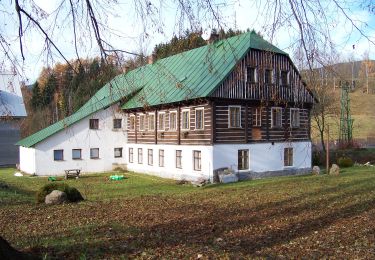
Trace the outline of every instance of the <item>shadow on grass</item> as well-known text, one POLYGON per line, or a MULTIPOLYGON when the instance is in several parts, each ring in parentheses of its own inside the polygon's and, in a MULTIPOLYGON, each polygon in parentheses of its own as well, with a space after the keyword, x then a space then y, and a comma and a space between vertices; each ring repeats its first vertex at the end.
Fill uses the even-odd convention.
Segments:
MULTIPOLYGON (((128 224, 126 218, 122 219, 121 216, 115 216, 106 223, 97 226, 91 230, 74 235, 74 229, 68 230, 66 234, 77 242, 51 245, 37 250, 48 252, 50 256, 75 258, 80 257, 83 252, 85 256, 102 258, 111 257, 129 256, 143 257, 142 253, 146 252, 158 256, 168 255, 174 257, 182 256, 172 248, 184 248, 184 254, 192 256, 204 251, 209 255, 230 253, 234 255, 239 254, 250 256, 264 256, 264 251, 278 245, 288 245, 290 240, 311 235, 316 231, 320 231, 343 219, 349 219, 374 208, 375 202, 375 196, 373 192, 374 184, 367 178, 347 183, 343 183, 334 187, 325 188, 276 201, 256 204, 246 203, 240 200, 232 206, 224 206, 216 201, 211 204, 204 204, 187 199, 181 202, 186 204, 175 204, 167 211, 159 209, 157 205, 149 208, 150 212, 157 212, 161 217, 162 221, 148 221, 138 224, 128 224), (215 239, 221 237, 225 243, 216 244, 215 239), (359 196, 360 200, 353 200, 359 196), (353 203, 345 203, 349 200, 353 203), (115 224, 110 225, 110 221, 115 224)), ((62 237, 51 230, 50 237, 62 237)), ((129 217, 133 215, 123 214, 129 217)), ((321 252, 320 257, 325 256, 321 252)))

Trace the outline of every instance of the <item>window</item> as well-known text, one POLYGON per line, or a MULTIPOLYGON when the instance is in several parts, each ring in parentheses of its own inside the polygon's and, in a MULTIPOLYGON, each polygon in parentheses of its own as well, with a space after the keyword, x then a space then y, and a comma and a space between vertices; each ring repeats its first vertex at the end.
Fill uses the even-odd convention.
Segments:
POLYGON ((181 121, 182 125, 181 126, 182 130, 189 130, 190 126, 190 114, 189 110, 183 110, 182 113, 182 123, 181 121))
POLYGON ((164 112, 160 112, 158 115, 158 130, 164 131, 165 129, 165 114, 164 112))
POLYGON ((129 163, 133 163, 134 161, 134 157, 133 148, 129 148, 129 163))
POLYGON ((122 149, 124 148, 114 148, 114 157, 117 158, 122 158, 122 149))
POLYGON ((271 127, 274 128, 281 128, 282 126, 282 108, 274 107, 271 110, 271 117, 272 123, 271 127))
POLYGON ((255 108, 253 111, 253 126, 260 127, 262 123, 262 108, 255 108))
POLYGON ((164 167, 164 150, 160 149, 159 152, 159 165, 160 167, 164 167))
POLYGON ((169 117, 169 130, 174 131, 177 129, 177 113, 175 112, 170 112, 169 117))
POLYGON ((99 157, 99 148, 91 148, 90 151, 90 158, 93 159, 98 159, 99 157))
POLYGON ((90 119, 89 122, 89 128, 92 129, 98 129, 99 123, 99 119, 90 119))
POLYGON ((280 83, 282 86, 286 86, 289 85, 289 71, 281 71, 280 74, 280 83))
POLYGON ((139 121, 140 119, 139 124, 139 129, 140 131, 144 131, 145 129, 145 114, 144 116, 143 114, 139 116, 139 121))
POLYGON ((273 82, 273 70, 269 69, 265 69, 264 74, 264 83, 267 84, 272 84, 273 82))
POLYGON ((284 148, 284 166, 293 166, 293 148, 284 148))
POLYGON ((196 171, 200 171, 201 169, 201 151, 193 151, 193 155, 194 169, 196 171))
POLYGON ((135 130, 135 116, 130 116, 129 123, 129 130, 135 130))
POLYGON ((77 160, 82 159, 82 155, 81 151, 83 150, 80 149, 72 149, 72 158, 73 160, 77 160))
POLYGON ((292 128, 296 128, 300 127, 300 112, 298 108, 294 108, 290 109, 290 125, 292 128))
POLYGON ((122 127, 122 119, 113 119, 113 128, 116 129, 121 129, 122 127))
POLYGON ((257 80, 256 68, 248 66, 246 68, 246 82, 249 83, 255 83, 257 80))
POLYGON ((182 168, 182 150, 176 150, 176 168, 182 168))
POLYGON ((152 149, 148 149, 148 165, 153 165, 153 150, 152 149))
POLYGON ((63 159, 63 150, 54 150, 54 160, 57 161, 62 161, 63 159))
POLYGON ((238 150, 238 170, 245 170, 249 169, 249 150, 238 150))
POLYGON ((204 108, 198 108, 196 109, 195 110, 195 128, 196 130, 200 130, 204 129, 204 108))
POLYGON ((143 163, 143 152, 142 148, 138 148, 138 163, 141 164, 143 163))
POLYGON ((239 106, 229 106, 229 128, 237 128, 241 127, 241 107, 239 106))
POLYGON ((154 113, 150 114, 152 113, 148 114, 148 123, 149 131, 154 131, 155 129, 155 115, 154 113))

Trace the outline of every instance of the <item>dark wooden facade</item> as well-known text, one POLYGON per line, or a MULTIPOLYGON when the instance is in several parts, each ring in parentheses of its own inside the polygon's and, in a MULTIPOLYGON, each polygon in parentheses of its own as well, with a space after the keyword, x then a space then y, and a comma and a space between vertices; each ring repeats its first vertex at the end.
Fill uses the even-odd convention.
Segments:
POLYGON ((314 99, 303 83, 298 72, 288 56, 255 50, 251 50, 237 65, 224 81, 209 97, 198 100, 190 100, 183 103, 169 104, 145 110, 144 109, 128 110, 128 143, 153 144, 209 145, 216 144, 297 141, 310 140, 310 121, 309 114, 314 99), (241 106, 241 122, 240 127, 233 128, 229 127, 229 106, 241 106), (158 129, 158 116, 155 116, 155 129, 150 131, 147 118, 149 113, 165 113, 165 130, 158 129), (282 123, 280 127, 272 127, 272 107, 282 107, 282 123), (195 109, 204 109, 204 129, 196 131, 195 122, 195 109), (290 111, 294 108, 299 108, 299 127, 291 127, 290 120, 290 111), (188 130, 182 129, 182 113, 185 109, 190 112, 190 126, 188 130), (169 127, 170 115, 173 111, 177 113, 177 127, 173 130, 169 127), (248 67, 254 68, 256 72, 256 80, 249 82, 246 74, 248 67), (261 109, 261 125, 255 125, 255 109, 261 109), (272 82, 266 83, 264 75, 266 69, 272 72, 272 82), (281 71, 288 73, 288 84, 281 84, 281 71), (146 115, 144 132, 140 130, 140 114, 146 115), (135 117, 135 130, 131 129, 129 117, 135 117))

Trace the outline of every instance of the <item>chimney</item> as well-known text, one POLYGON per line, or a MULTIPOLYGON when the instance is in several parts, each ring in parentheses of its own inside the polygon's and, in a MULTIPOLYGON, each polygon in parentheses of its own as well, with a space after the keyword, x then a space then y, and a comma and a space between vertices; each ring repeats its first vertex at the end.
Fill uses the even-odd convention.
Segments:
POLYGON ((156 59, 156 55, 154 54, 150 54, 152 55, 148 56, 148 64, 153 64, 156 59))
POLYGON ((219 34, 215 33, 211 33, 210 37, 207 42, 209 44, 211 44, 217 42, 219 39, 219 34))

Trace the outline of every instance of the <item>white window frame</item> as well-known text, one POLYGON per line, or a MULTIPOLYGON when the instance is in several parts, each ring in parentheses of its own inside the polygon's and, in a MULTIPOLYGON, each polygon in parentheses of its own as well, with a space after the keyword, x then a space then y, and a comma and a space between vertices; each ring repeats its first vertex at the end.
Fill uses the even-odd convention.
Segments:
POLYGON ((159 149, 159 167, 164 167, 165 163, 165 153, 164 149, 159 149), (162 161, 161 159, 162 157, 162 161))
POLYGON ((190 109, 184 109, 182 110, 181 111, 181 130, 190 130, 190 109), (184 127, 184 116, 183 116, 187 111, 187 127, 184 127))
POLYGON ((154 131, 155 129, 155 112, 152 112, 148 113, 148 118, 147 116, 148 124, 148 130, 150 131, 154 131), (153 120, 150 119, 153 118, 153 120))
POLYGON ((260 107, 258 107, 254 109, 253 124, 254 127, 261 127, 262 125, 262 110, 264 110, 260 107))
POLYGON ((135 118, 136 119, 134 115, 131 115, 129 118, 129 130, 135 130, 136 122, 135 118), (133 119, 133 124, 132 122, 133 119))
POLYGON ((169 116, 169 130, 172 131, 177 131, 177 111, 170 111, 169 116), (172 126, 171 119, 171 114, 175 114, 175 121, 173 125, 173 129, 171 126, 172 126))
POLYGON ((149 166, 153 166, 153 160, 154 162, 153 155, 153 149, 148 149, 147 152, 147 162, 149 166))
POLYGON ((129 150, 128 159, 129 163, 134 163, 134 148, 130 147, 129 150))
POLYGON ((166 113, 164 112, 158 112, 158 131, 165 131, 166 125, 165 127, 166 123, 166 119, 165 121, 166 115, 166 113), (162 118, 164 119, 160 120, 160 116, 164 117, 162 118), (164 127, 161 127, 160 123, 162 122, 162 126, 164 127))
POLYGON ((249 149, 240 149, 237 151, 237 155, 238 165, 237 164, 238 171, 248 171, 250 168, 250 153, 249 149), (243 164, 241 170, 240 168, 240 157, 242 159, 244 166, 243 164), (245 154, 246 154, 246 157, 244 158, 239 156, 245 154), (245 159, 247 160, 244 160, 245 159))
POLYGON ((143 148, 138 148, 137 152, 138 156, 137 155, 138 163, 139 164, 143 164, 143 148))
POLYGON ((193 170, 196 171, 201 171, 202 169, 202 152, 199 150, 193 150, 193 170), (196 154, 198 155, 200 156, 196 156, 196 154))
POLYGON ((121 147, 115 147, 114 150, 114 158, 122 158, 123 156, 123 148, 121 147), (117 149, 120 153, 120 155, 118 156, 116 155, 116 151, 117 149))
POLYGON ((283 160, 284 162, 283 163, 284 167, 294 167, 294 151, 293 147, 284 147, 283 160), (291 164, 290 161, 290 157, 287 164, 286 163, 286 152, 287 150, 291 150, 291 164))
POLYGON ((204 130, 204 122, 205 124, 204 117, 204 107, 197 107, 199 108, 195 108, 195 130, 204 130), (197 128, 197 111, 202 111, 202 117, 201 122, 202 120, 202 126, 201 128, 197 128))
POLYGON ((272 107, 271 110, 271 128, 282 128, 283 123, 282 116, 283 111, 282 107, 272 107), (280 110, 280 117, 281 117, 280 121, 280 125, 274 125, 274 120, 273 116, 274 118, 273 113, 274 115, 273 111, 276 110, 280 110))
POLYGON ((146 127, 145 129, 146 118, 146 115, 144 114, 140 114, 139 117, 139 131, 145 131, 146 127), (142 123, 143 121, 143 125, 142 123))
POLYGON ((237 106, 228 106, 228 128, 241 128, 242 126, 241 122, 242 120, 241 115, 242 109, 240 105, 235 105, 237 106), (231 118, 231 109, 233 108, 239 108, 239 126, 232 126, 231 121, 232 121, 231 118))
POLYGON ((299 108, 291 108, 289 112, 289 117, 290 127, 293 128, 299 128, 301 125, 301 112, 299 108), (296 114, 297 116, 296 121, 297 121, 296 123, 294 122, 293 113, 298 113, 296 114))
POLYGON ((175 153, 175 167, 178 169, 182 169, 182 150, 176 150, 175 153), (180 152, 180 155, 178 156, 177 157, 177 152, 180 152), (179 158, 179 165, 177 162, 177 158, 179 158))

